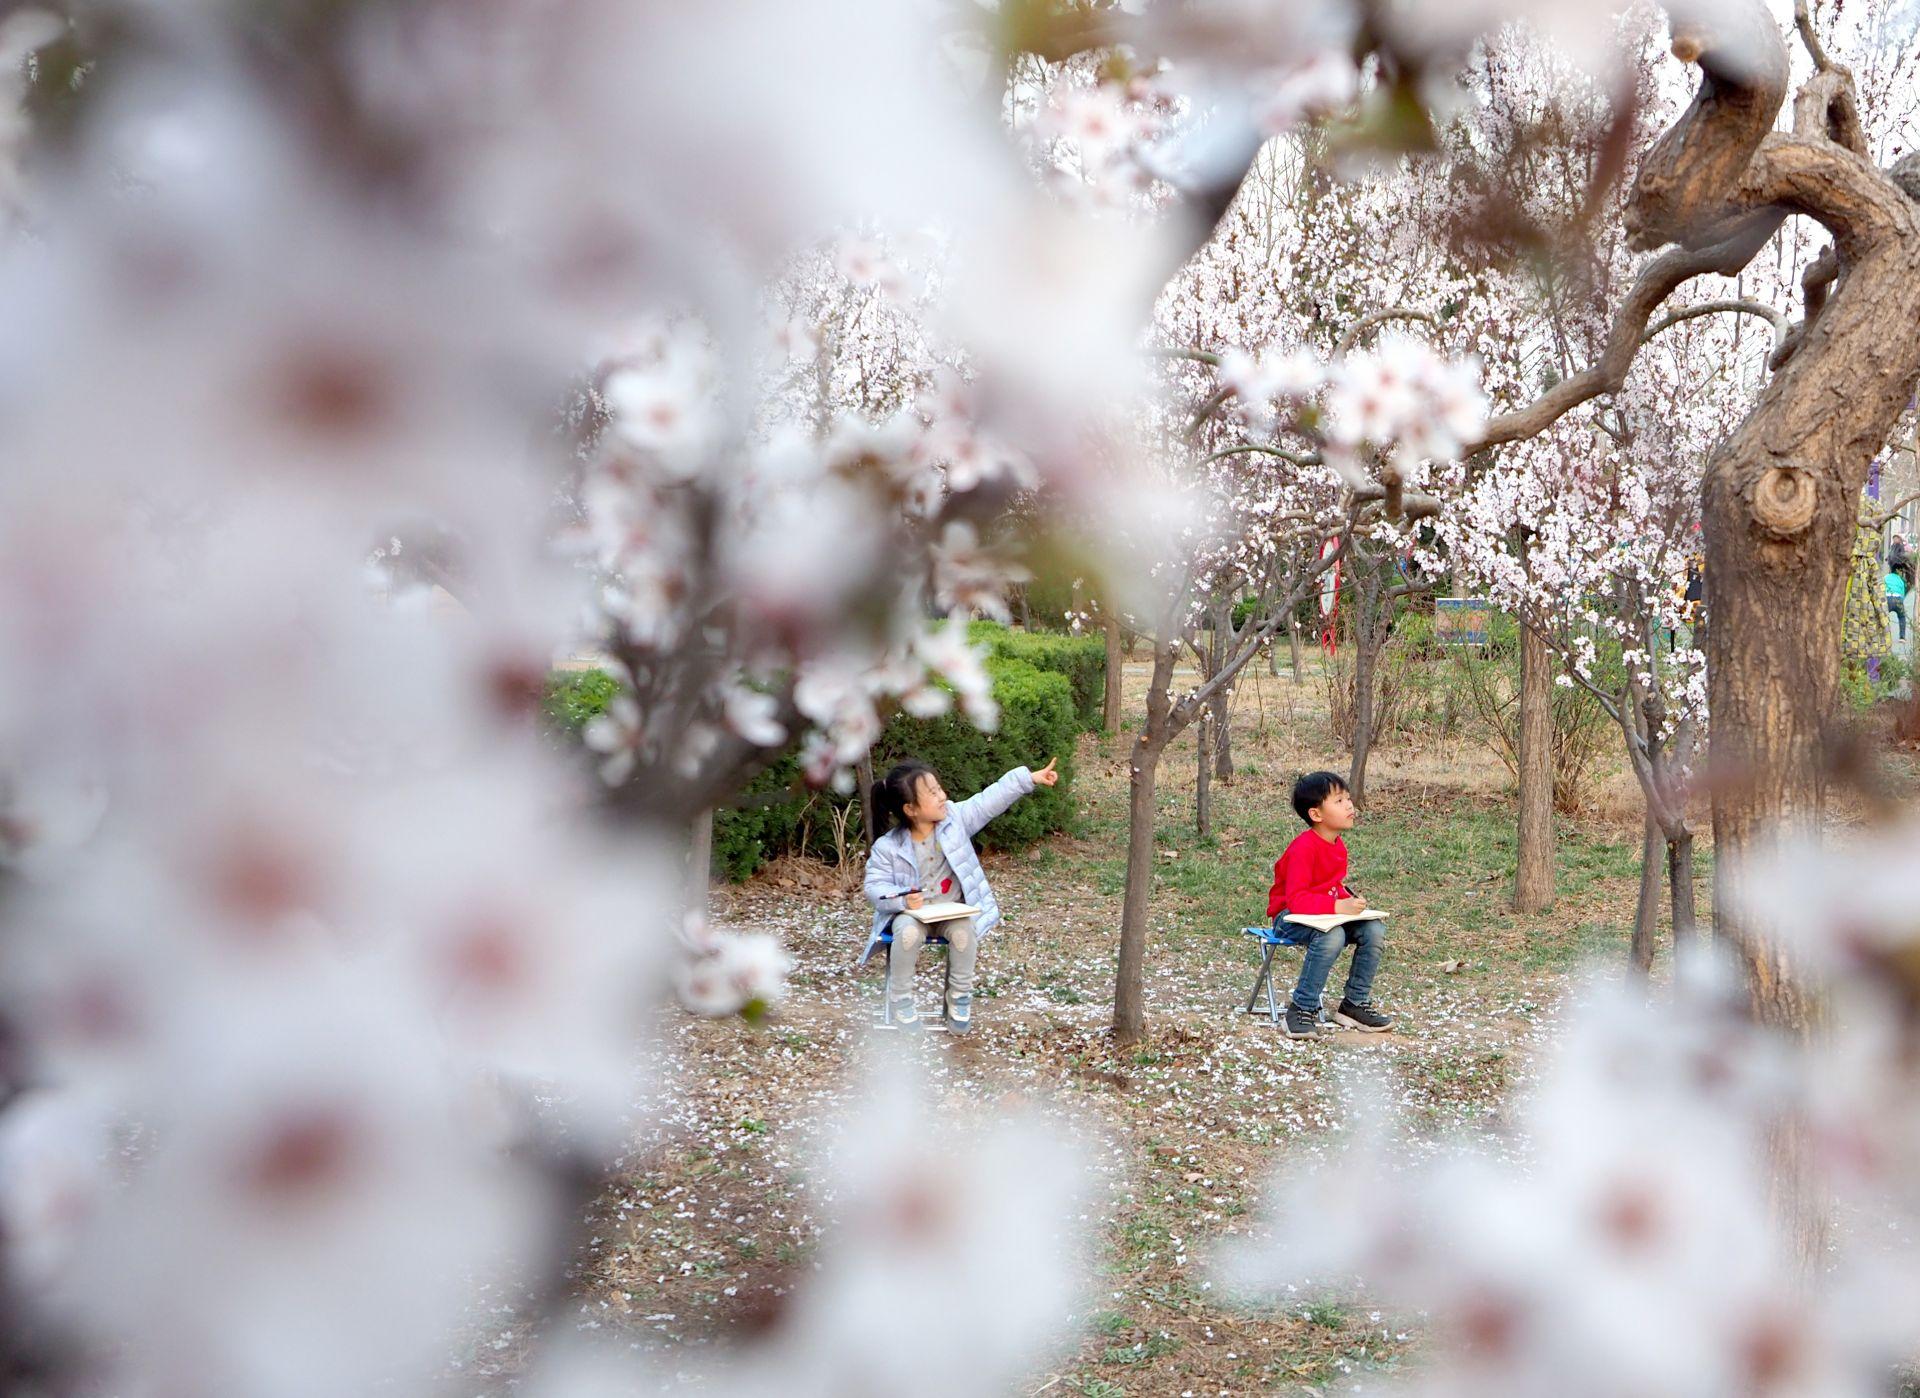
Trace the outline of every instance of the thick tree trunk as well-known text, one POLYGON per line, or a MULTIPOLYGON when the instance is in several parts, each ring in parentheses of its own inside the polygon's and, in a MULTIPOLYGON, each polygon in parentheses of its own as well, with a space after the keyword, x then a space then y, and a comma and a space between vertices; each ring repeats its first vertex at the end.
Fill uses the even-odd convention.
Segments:
POLYGON ((1124 672, 1120 624, 1113 616, 1107 616, 1104 625, 1106 664, 1103 705, 1103 725, 1108 733, 1118 733, 1121 725, 1124 672))
POLYGON ((1552 659, 1545 641, 1530 627, 1520 627, 1521 667, 1518 742, 1518 845, 1513 904, 1518 912, 1536 912, 1549 907, 1554 896, 1552 715, 1551 711, 1552 659))
MULTIPOLYGON (((1860 497, 1872 458, 1884 445, 1920 374, 1920 227, 1882 248, 1842 271, 1839 283, 1789 360, 1769 382, 1750 415, 1709 458, 1703 490, 1709 700, 1716 882, 1732 877, 1777 834, 1816 834, 1825 807, 1830 739, 1837 712, 1842 616, 1860 497)), ((1747 964, 1755 1012, 1765 1023, 1804 1025, 1811 1005, 1783 954, 1734 920, 1735 899, 1715 899, 1716 931, 1739 948, 1747 964)))
POLYGON ((1737 923, 1725 885, 1773 834, 1793 829, 1814 836, 1826 795, 1826 751, 1838 701, 1839 639, 1854 516, 1853 496, 1846 496, 1844 518, 1808 524, 1829 542, 1790 561, 1774 546, 1745 537, 1738 520, 1746 511, 1724 469, 1707 481, 1707 518, 1729 515, 1733 528, 1707 526, 1707 585, 1712 618, 1708 641, 1710 752, 1715 771, 1713 821, 1716 856, 1716 931, 1738 947, 1747 966, 1755 1011, 1764 1022, 1790 1026, 1804 1023, 1809 1007, 1782 952, 1737 923))
POLYGON ((1153 879, 1157 771, 1162 750, 1144 734, 1136 743, 1130 768, 1129 819, 1125 884, 1117 959, 1113 1027, 1115 1041, 1123 1045, 1137 1041, 1145 1033, 1144 966, 1146 931, 1153 879))
POLYGON ((1692 866, 1693 833, 1684 829, 1682 833, 1667 841, 1668 877, 1673 935, 1676 951, 1693 940, 1697 933, 1694 881, 1692 866))

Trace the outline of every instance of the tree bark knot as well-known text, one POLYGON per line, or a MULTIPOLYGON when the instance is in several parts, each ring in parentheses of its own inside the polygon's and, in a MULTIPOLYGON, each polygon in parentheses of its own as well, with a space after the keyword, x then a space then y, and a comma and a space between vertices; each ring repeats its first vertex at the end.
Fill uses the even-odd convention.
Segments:
POLYGON ((1812 472, 1798 467, 1777 465, 1766 468, 1754 483, 1749 500, 1752 516, 1762 530, 1777 538, 1792 538, 1804 532, 1814 520, 1818 505, 1818 487, 1812 472))

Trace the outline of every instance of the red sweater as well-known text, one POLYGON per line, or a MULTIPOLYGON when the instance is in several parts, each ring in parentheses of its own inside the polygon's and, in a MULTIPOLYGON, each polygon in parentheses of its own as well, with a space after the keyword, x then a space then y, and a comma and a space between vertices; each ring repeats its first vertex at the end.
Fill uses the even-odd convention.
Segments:
POLYGON ((1321 914, 1334 912, 1336 899, 1351 895, 1343 884, 1348 868, 1347 848, 1338 836, 1330 843, 1309 828, 1294 839, 1276 862, 1268 906, 1268 917, 1272 918, 1284 911, 1297 914, 1321 914))

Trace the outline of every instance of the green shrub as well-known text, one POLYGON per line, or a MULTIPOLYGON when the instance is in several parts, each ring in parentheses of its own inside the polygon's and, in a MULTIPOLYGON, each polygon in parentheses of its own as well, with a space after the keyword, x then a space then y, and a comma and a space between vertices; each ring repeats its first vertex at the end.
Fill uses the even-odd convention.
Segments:
MULTIPOLYGON (((1054 789, 1038 789, 990 825, 979 838, 983 848, 1014 849, 1069 826, 1073 810, 1071 790, 1075 741, 1080 728, 1069 677, 1019 660, 995 656, 986 664, 1002 719, 997 734, 981 733, 956 712, 925 720, 898 714, 887 724, 872 756, 876 772, 908 756, 930 763, 955 798, 970 796, 1017 765, 1043 766, 1049 756, 1057 758, 1062 780, 1054 789)), ((794 852, 832 861, 857 858, 863 837, 858 796, 809 789, 792 754, 785 754, 756 776, 714 818, 712 868, 730 881, 743 882, 770 859, 794 852)), ((603 671, 556 672, 549 677, 544 713, 548 730, 576 742, 580 730, 620 692, 619 682, 603 671)))
POLYGON ((1039 631, 1016 632, 987 620, 970 623, 967 636, 972 644, 987 646, 990 657, 1026 662, 1039 670, 1059 673, 1067 678, 1079 727, 1086 731, 1099 731, 1104 719, 1105 645, 1103 637, 1039 631))
POLYGON ((1870 678, 1866 662, 1850 658, 1843 661, 1840 678, 1841 691, 1850 706, 1859 711, 1866 711, 1883 701, 1897 697, 1910 675, 1908 663, 1896 654, 1880 657, 1878 679, 1870 678))
POLYGON ((743 882, 771 859, 787 853, 805 853, 831 861, 856 848, 861 827, 858 798, 807 788, 795 758, 787 753, 757 775, 726 806, 715 811, 712 848, 712 870, 733 882, 743 882))
MULTIPOLYGON (((1294 608, 1294 621, 1304 640, 1317 635, 1322 628, 1319 595, 1316 589, 1301 599, 1294 608)), ((1247 597, 1235 603, 1231 613, 1231 619, 1237 632, 1250 618, 1267 616, 1271 610, 1268 604, 1257 598, 1247 597)), ((1276 636, 1284 636, 1285 628, 1283 624, 1276 632, 1276 636)))
POLYGON ((590 669, 575 671, 554 671, 548 677, 543 705, 543 716, 549 732, 568 735, 577 734, 589 720, 603 712, 620 690, 619 681, 605 671, 590 669))
MULTIPOLYGON (((1447 646, 1464 699, 1478 721, 1483 739, 1511 774, 1517 776, 1519 733, 1519 625, 1509 614, 1493 612, 1487 647, 1447 646)), ((1554 806, 1565 814, 1579 813, 1589 802, 1601 754, 1619 741, 1617 729, 1600 704, 1585 688, 1560 684, 1556 678, 1551 689, 1554 806)), ((1598 688, 1615 693, 1621 681, 1623 666, 1619 642, 1603 634, 1595 637, 1597 659, 1593 679, 1598 688)))
POLYGON ((1015 849, 1070 826, 1073 809, 1071 789, 1076 738, 1080 729, 1067 676, 1039 669, 1023 661, 996 657, 986 663, 1002 718, 997 733, 981 733, 956 712, 925 720, 900 714, 888 723, 873 754, 876 773, 905 758, 918 758, 934 768, 948 792, 957 799, 971 796, 1017 765, 1042 766, 1055 757, 1062 780, 1052 789, 1039 788, 989 825, 978 838, 984 849, 1015 849))

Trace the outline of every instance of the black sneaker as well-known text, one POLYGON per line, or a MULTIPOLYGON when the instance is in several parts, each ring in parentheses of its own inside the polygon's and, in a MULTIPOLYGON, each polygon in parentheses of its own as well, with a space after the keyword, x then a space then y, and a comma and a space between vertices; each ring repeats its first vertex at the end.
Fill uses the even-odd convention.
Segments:
POLYGON ((1364 1032, 1386 1032, 1394 1026, 1392 1019, 1371 1006, 1354 1004, 1343 999, 1334 1014, 1335 1023, 1364 1032))
POLYGON ((1315 1037, 1319 1031, 1319 1012, 1315 1010, 1307 1010, 1289 1002, 1285 1012, 1285 1031, 1288 1037, 1299 1038, 1315 1037))

